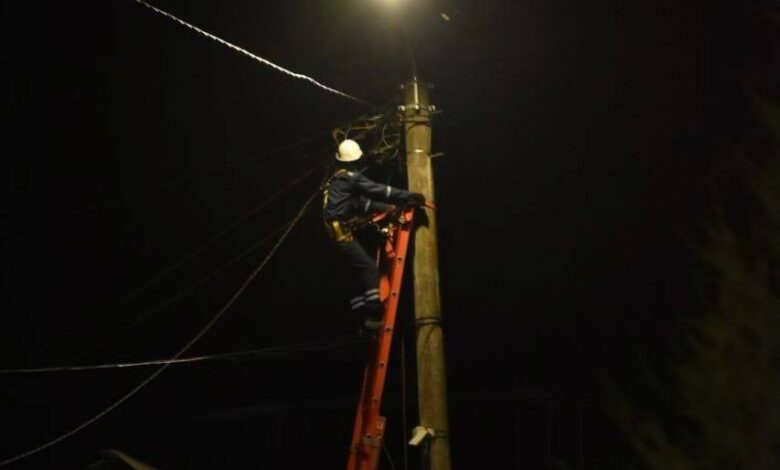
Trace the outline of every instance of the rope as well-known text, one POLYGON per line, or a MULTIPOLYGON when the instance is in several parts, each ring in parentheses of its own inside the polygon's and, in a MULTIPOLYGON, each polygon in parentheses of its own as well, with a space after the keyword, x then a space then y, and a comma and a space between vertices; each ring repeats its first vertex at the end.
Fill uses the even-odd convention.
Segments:
MULTIPOLYGON (((293 227, 297 224, 319 193, 319 189, 309 197, 268 254, 258 266, 247 278, 228 301, 202 329, 170 359, 174 360, 178 359, 206 334, 235 302, 257 276, 266 266, 290 233, 293 227)), ((37 447, 0 462, 0 467, 13 463, 42 451, 72 436, 100 419, 118 407, 150 383, 172 364, 163 364, 154 372, 119 399, 99 413, 76 427, 37 447)))
POLYGON ((215 41, 260 63, 270 67, 289 76, 306 81, 324 90, 366 106, 374 107, 374 105, 366 101, 325 85, 310 77, 302 74, 291 71, 272 62, 224 40, 193 25, 186 22, 169 13, 162 10, 142 0, 134 0, 139 4, 190 29, 195 32, 215 41))
POLYGON ((360 336, 353 335, 345 337, 279 346, 268 347, 248 350, 197 356, 177 359, 162 359, 143 361, 77 366, 66 366, 31 368, 4 369, 0 370, 0 374, 21 374, 44 373, 117 369, 149 366, 156 365, 193 363, 249 356, 280 356, 302 351, 323 351, 345 345, 364 341, 360 336))

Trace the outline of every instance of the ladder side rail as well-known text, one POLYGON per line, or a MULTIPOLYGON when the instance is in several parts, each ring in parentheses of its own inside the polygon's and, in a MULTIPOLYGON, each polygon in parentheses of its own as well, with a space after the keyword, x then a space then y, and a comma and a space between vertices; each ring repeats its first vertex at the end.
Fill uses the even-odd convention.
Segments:
MULTIPOLYGON (((356 468, 356 455, 360 449, 360 440, 363 433, 364 424, 366 419, 365 397, 369 394, 368 386, 370 382, 371 369, 372 367, 371 363, 367 363, 364 370, 360 396, 357 407, 353 428, 353 433, 349 453, 348 470, 356 468)), ((374 348, 372 344, 370 355, 373 355, 374 348)))
MULTIPOLYGON (((361 441, 369 424, 369 408, 366 404, 371 402, 367 398, 371 395, 370 386, 373 382, 373 376, 375 372, 376 356, 378 351, 377 342, 373 340, 369 349, 363 376, 360 395, 357 406, 347 466, 347 470, 355 470, 360 468, 360 462, 366 457, 361 454, 362 450, 361 441)), ((385 298, 389 295, 390 287, 389 273, 384 269, 388 251, 393 249, 392 245, 393 235, 391 231, 382 248, 379 252, 378 264, 380 269, 380 298, 385 298)), ((372 223, 378 223, 388 217, 388 212, 374 214, 371 218, 372 223)))
POLYGON ((384 437, 385 425, 385 417, 380 415, 381 405, 392 343, 403 278, 405 264, 413 217, 413 209, 404 212, 404 222, 397 227, 393 234, 393 240, 389 240, 386 252, 390 282, 386 300, 386 307, 383 328, 377 339, 378 348, 376 357, 373 364, 374 371, 369 389, 370 394, 364 398, 365 417, 367 421, 361 441, 360 463, 359 470, 375 470, 378 463, 384 437))

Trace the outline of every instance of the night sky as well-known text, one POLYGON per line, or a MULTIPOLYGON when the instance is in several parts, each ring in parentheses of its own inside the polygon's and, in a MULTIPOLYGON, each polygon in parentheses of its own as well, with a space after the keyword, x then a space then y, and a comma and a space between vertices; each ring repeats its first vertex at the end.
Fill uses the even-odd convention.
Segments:
MULTIPOLYGON (((666 354, 676 315, 691 307, 692 240, 700 236, 711 210, 711 177, 729 144, 726 133, 740 117, 739 81, 754 65, 768 62, 769 40, 751 29, 748 8, 737 1, 506 1, 409 0, 407 17, 421 80, 433 83, 432 102, 443 111, 433 121, 436 180, 453 460, 457 469, 548 469, 556 459, 578 469, 628 468, 630 458, 605 409, 604 381, 633 387, 639 362, 666 354)), ((271 247, 270 243, 135 327, 113 337, 114 331, 195 283, 293 217, 324 176, 321 169, 212 246, 129 301, 117 302, 335 151, 329 130, 370 110, 256 63, 128 0, 76 2, 4 2, 4 86, 7 118, 2 207, 3 232, 2 367, 30 367, 149 359, 171 356, 219 310, 271 247), (270 150, 326 132, 294 149, 264 156, 270 150)), ((117 448, 160 468, 338 468, 344 465, 366 346, 355 344, 331 350, 172 367, 123 406, 76 436, 12 468, 82 468, 98 458, 100 448, 117 448)), ((289 2, 158 0, 155 5, 263 57, 375 104, 392 103, 410 71, 400 24, 392 8, 377 0, 301 0, 289 2)), ((206 354, 340 337, 354 333, 343 267, 324 239, 316 202, 256 281, 190 353, 206 354)), ((25 451, 65 432, 106 407, 150 374, 150 369, 0 377, 4 436, 0 460, 25 451)), ((403 457, 398 350, 394 351, 387 394, 388 446, 399 469, 403 457)), ((414 383, 409 385, 409 427, 417 425, 414 383)), ((405 305, 401 323, 409 324, 411 305, 405 305)))

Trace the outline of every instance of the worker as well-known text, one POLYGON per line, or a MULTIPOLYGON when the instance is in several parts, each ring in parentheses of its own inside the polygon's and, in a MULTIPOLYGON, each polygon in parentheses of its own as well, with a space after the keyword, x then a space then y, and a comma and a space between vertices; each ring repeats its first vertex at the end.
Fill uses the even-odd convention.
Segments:
POLYGON ((363 153, 358 143, 353 140, 346 139, 339 144, 335 169, 323 188, 323 218, 327 232, 334 245, 349 266, 359 289, 350 302, 352 310, 365 313, 364 332, 375 332, 381 328, 384 309, 379 296, 379 276, 375 260, 355 238, 354 230, 357 220, 365 219, 374 213, 395 210, 395 204, 406 206, 422 206, 425 202, 424 195, 377 183, 364 176, 358 168, 363 153))

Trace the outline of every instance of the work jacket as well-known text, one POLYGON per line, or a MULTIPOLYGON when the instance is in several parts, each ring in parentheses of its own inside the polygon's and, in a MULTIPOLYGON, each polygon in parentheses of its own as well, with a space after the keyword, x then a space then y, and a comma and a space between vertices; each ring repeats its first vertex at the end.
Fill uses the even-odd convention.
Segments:
POLYGON ((408 200, 411 192, 387 185, 377 183, 364 176, 360 172, 341 169, 334 173, 324 187, 323 196, 323 220, 328 221, 338 220, 345 221, 355 217, 382 211, 388 208, 386 204, 373 199, 378 199, 390 202, 402 203, 408 200))

